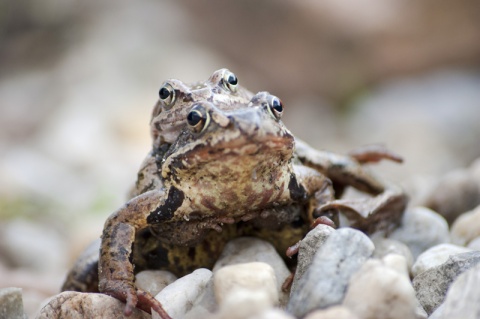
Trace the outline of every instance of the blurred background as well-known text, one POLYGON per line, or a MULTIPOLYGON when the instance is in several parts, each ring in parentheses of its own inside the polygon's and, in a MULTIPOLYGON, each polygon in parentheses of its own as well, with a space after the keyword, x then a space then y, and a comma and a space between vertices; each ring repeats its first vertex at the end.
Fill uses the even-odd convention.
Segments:
POLYGON ((205 81, 215 69, 227 67, 238 76, 240 84, 255 92, 266 90, 280 97, 286 108, 284 122, 298 136, 317 148, 342 153, 366 144, 383 143, 405 157, 404 165, 384 163, 371 168, 379 175, 411 189, 412 183, 427 183, 453 169, 468 166, 480 153, 480 0, 419 1, 409 0, 240 1, 226 0, 167 1, 43 0, 0 0, 0 287, 22 287, 28 313, 33 317, 43 299, 57 293, 68 268, 86 244, 99 236, 106 217, 124 202, 127 191, 135 180, 138 167, 150 148, 149 117, 162 82, 170 77, 188 82, 205 81))

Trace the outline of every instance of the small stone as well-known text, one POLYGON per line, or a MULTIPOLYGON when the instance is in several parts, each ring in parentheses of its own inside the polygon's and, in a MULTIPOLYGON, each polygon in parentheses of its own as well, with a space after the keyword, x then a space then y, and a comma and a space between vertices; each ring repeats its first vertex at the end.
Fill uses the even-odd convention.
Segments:
POLYGON ((199 297, 195 302, 192 307, 185 316, 185 319, 208 318, 212 317, 213 313, 217 311, 218 307, 214 292, 214 287, 213 280, 210 280, 205 288, 204 292, 199 297))
POLYGON ((301 241, 299 247, 297 267, 295 273, 294 280, 291 287, 291 290, 295 290, 299 280, 301 279, 313 260, 315 254, 319 249, 323 245, 327 239, 335 230, 331 227, 322 224, 317 226, 309 232, 307 234, 301 241))
POLYGON ((441 265, 431 268, 419 274, 414 278, 413 283, 416 293, 418 299, 426 312, 430 315, 443 301, 447 291, 452 282, 462 273, 480 263, 480 252, 475 251, 450 256, 446 262, 441 265))
POLYGON ((279 299, 276 282, 277 282, 273 268, 268 264, 260 262, 251 262, 253 263, 236 264, 223 267, 215 271, 214 278, 214 287, 215 295, 220 306, 233 290, 239 289, 257 292, 264 292, 267 297, 269 302, 272 306, 278 303, 279 299))
POLYGON ((424 251, 433 246, 451 241, 448 229, 448 225, 444 218, 430 209, 423 207, 416 207, 407 210, 403 217, 401 226, 392 232, 388 237, 400 241, 408 246, 415 260, 423 251, 424 251))
POLYGON ((468 243, 467 248, 472 249, 470 250, 475 250, 479 251, 480 249, 480 237, 476 237, 476 238, 469 242, 469 245, 468 243))
POLYGON ((186 315, 199 300, 207 287, 212 278, 212 271, 202 268, 196 270, 192 273, 178 279, 174 282, 166 287, 158 294, 155 297, 163 306, 166 312, 173 318, 184 318, 186 315))
POLYGON ((6 288, 0 289, 0 318, 17 319, 22 319, 27 318, 24 312, 22 297, 22 288, 16 288, 12 287, 10 288, 6 288))
POLYGON ((397 240, 392 239, 388 238, 378 237, 374 237, 372 240, 375 246, 374 256, 372 257, 381 259, 386 256, 390 254, 396 254, 400 255, 404 257, 407 264, 408 269, 411 269, 413 262, 413 257, 411 252, 409 248, 403 243, 397 240))
MULTIPOLYGON (((294 319, 296 318, 292 316, 283 310, 282 310, 278 308, 270 308, 262 312, 249 317, 249 319, 294 319)), ((230 319, 230 317, 226 317, 226 319, 230 319)))
POLYGON ((229 294, 224 298, 219 306, 219 310, 215 318, 226 319, 242 319, 260 315, 272 307, 271 298, 264 290, 255 291, 250 289, 239 287, 229 292, 229 294))
POLYGON ((316 310, 308 314, 304 319, 359 319, 359 317, 353 314, 347 307, 343 306, 334 306, 326 309, 318 310, 316 310))
POLYGON ((480 185, 472 178, 472 174, 469 170, 463 169, 459 169, 450 172, 443 176, 436 187, 432 190, 431 194, 427 200, 426 206, 431 208, 436 211, 445 218, 448 223, 450 224, 461 214, 474 208, 478 205, 480 205, 480 185))
POLYGON ((137 287, 145 291, 149 292, 153 296, 157 295, 160 291, 170 284, 174 282, 177 278, 175 275, 170 272, 162 270, 146 270, 138 273, 135 277, 135 283, 137 287))
POLYGON ((151 315, 138 309, 134 309, 133 313, 128 317, 124 315, 125 303, 104 294, 92 293, 84 293, 67 291, 53 297, 41 310, 36 319, 58 319, 67 318, 72 319, 95 318, 112 318, 135 319, 149 319, 151 315))
POLYGON ((479 157, 470 165, 469 170, 473 179, 477 184, 479 187, 480 189, 480 157, 479 157))
POLYGON ((445 298, 442 316, 445 319, 475 319, 480 318, 480 265, 476 265, 476 266, 466 271, 457 277, 457 278, 451 285, 445 298))
POLYGON ((410 279, 409 274, 409 270, 405 257, 401 255, 393 253, 385 256, 381 259, 384 265, 388 267, 407 278, 410 279))
POLYGON ((416 303, 415 292, 408 278, 387 266, 379 260, 370 259, 366 262, 357 273, 352 276, 343 304, 347 307, 360 318, 369 319, 394 319, 415 318, 416 303))
POLYGON ((456 219, 451 228, 451 232, 452 242, 461 246, 465 246, 471 241, 476 238, 480 236, 480 205, 473 210, 465 213, 461 215, 456 219))
POLYGON ((442 303, 441 305, 437 307, 433 313, 429 316, 428 315, 428 319, 441 319, 443 318, 444 304, 442 303))
POLYGON ((472 251, 473 250, 464 247, 451 244, 441 244, 432 247, 427 250, 419 255, 415 263, 412 268, 412 276, 414 277, 423 272, 429 269, 442 264, 447 261, 450 256, 458 254, 472 251))
POLYGON ((287 311, 298 317, 302 317, 311 311, 317 309, 321 309, 341 303, 344 297, 347 286, 351 276, 355 273, 372 254, 374 250, 374 246, 370 239, 360 231, 349 228, 340 228, 332 233, 316 253, 310 266, 298 283, 295 290, 292 289, 290 301, 287 306, 287 311))
POLYGON ((242 237, 229 241, 226 245, 221 255, 213 267, 213 272, 215 272, 222 267, 229 265, 253 262, 263 262, 270 265, 274 269, 276 280, 277 280, 276 285, 280 301, 280 305, 285 305, 288 299, 288 294, 282 291, 282 286, 285 281, 291 274, 284 261, 273 246, 273 245, 266 241, 257 238, 249 237, 242 237))

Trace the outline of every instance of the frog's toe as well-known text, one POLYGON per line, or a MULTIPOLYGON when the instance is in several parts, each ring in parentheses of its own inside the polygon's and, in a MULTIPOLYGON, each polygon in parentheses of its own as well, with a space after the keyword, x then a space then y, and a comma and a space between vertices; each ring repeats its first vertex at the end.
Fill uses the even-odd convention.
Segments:
MULTIPOLYGON (((151 313, 152 310, 158 313, 162 319, 171 319, 171 318, 163 308, 163 307, 159 301, 157 300, 149 293, 140 289, 137 289, 136 297, 138 298, 138 302, 136 306, 138 308, 146 312, 151 313)), ((128 302, 127 305, 128 307, 128 302)))
POLYGON ((132 291, 128 290, 130 291, 126 292, 126 301, 125 299, 126 305, 124 311, 125 316, 129 316, 132 314, 133 310, 137 305, 138 300, 137 295, 134 290, 132 291))

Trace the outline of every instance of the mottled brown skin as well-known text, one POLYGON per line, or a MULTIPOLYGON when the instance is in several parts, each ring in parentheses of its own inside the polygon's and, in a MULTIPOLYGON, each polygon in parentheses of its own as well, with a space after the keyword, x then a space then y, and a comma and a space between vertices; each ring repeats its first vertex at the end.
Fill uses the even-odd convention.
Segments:
POLYGON ((130 313, 135 306, 147 311, 151 308, 161 313, 161 305, 148 294, 136 288, 134 282, 134 260, 142 257, 149 242, 149 236, 137 253, 138 238, 148 230, 157 235, 157 242, 152 251, 161 255, 166 259, 164 264, 158 263, 155 267, 166 268, 178 273, 187 272, 202 266, 211 267, 228 239, 243 235, 254 235, 284 246, 279 249, 284 249, 301 238, 308 228, 309 215, 322 206, 318 199, 330 186, 330 181, 313 169, 293 164, 294 138, 279 119, 280 115, 269 105, 261 105, 235 111, 221 111, 212 104, 202 103, 193 109, 204 115, 205 125, 198 133, 198 127, 184 130, 165 155, 161 170, 164 188, 144 193, 134 198, 109 217, 105 224, 100 252, 99 273, 99 290, 126 302, 126 313, 130 313))

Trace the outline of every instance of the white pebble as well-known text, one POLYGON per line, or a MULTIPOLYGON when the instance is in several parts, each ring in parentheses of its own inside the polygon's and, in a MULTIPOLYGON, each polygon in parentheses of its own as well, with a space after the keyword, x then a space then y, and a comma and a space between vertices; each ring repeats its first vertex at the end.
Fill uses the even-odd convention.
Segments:
POLYGON ((304 319, 358 319, 358 317, 352 313, 349 309, 344 306, 333 306, 326 309, 318 310, 314 311, 307 315, 304 319))
POLYGON ((281 305, 285 305, 288 299, 288 294, 282 291, 282 286, 285 281, 291 274, 284 261, 273 246, 273 245, 266 241, 257 238, 249 237, 242 237, 229 241, 225 247, 221 255, 215 264, 213 271, 214 273, 223 266, 253 262, 263 262, 269 264, 274 270, 277 282, 276 283, 277 291, 279 295, 281 305))
POLYGON ((459 216, 455 221, 452 226, 451 231, 452 242, 459 245, 464 246, 474 239, 480 236, 480 205, 473 210, 465 213, 459 216))
POLYGON ((476 238, 469 242, 469 245, 468 243, 467 248, 474 250, 480 251, 480 237, 476 237, 476 238))
POLYGON ((160 293, 155 296, 156 299, 161 302, 166 312, 173 318, 184 318, 186 314, 204 293, 208 284, 212 277, 212 271, 202 268, 196 270, 192 273, 178 279, 174 282, 163 289, 160 293))
POLYGON ((361 319, 394 319, 415 318, 416 302, 414 290, 409 279, 388 267, 380 261, 371 259, 367 261, 357 273, 353 275, 343 303, 347 307, 361 319))
POLYGON ((395 254, 397 253, 391 253, 393 254, 388 254, 382 258, 383 263, 388 267, 394 270, 398 273, 404 276, 409 279, 409 271, 406 259, 403 255, 395 254))
POLYGON ((229 292, 224 298, 222 302, 219 306, 220 308, 215 318, 222 319, 242 319, 249 318, 260 315, 272 307, 271 298, 264 290, 257 291, 240 287, 239 287, 229 292))
POLYGON ((214 289, 217 300, 220 305, 233 293, 238 289, 245 291, 249 291, 257 293, 264 293, 268 300, 269 304, 274 305, 279 303, 279 297, 277 289, 277 282, 273 268, 268 264, 260 262, 251 262, 253 263, 236 264, 223 267, 215 271, 214 276, 214 289))
POLYGON ((160 291, 170 284, 174 282, 177 278, 175 275, 168 271, 160 270, 146 270, 138 273, 135 277, 135 283, 137 287, 145 291, 149 292, 153 296, 157 295, 160 291))

